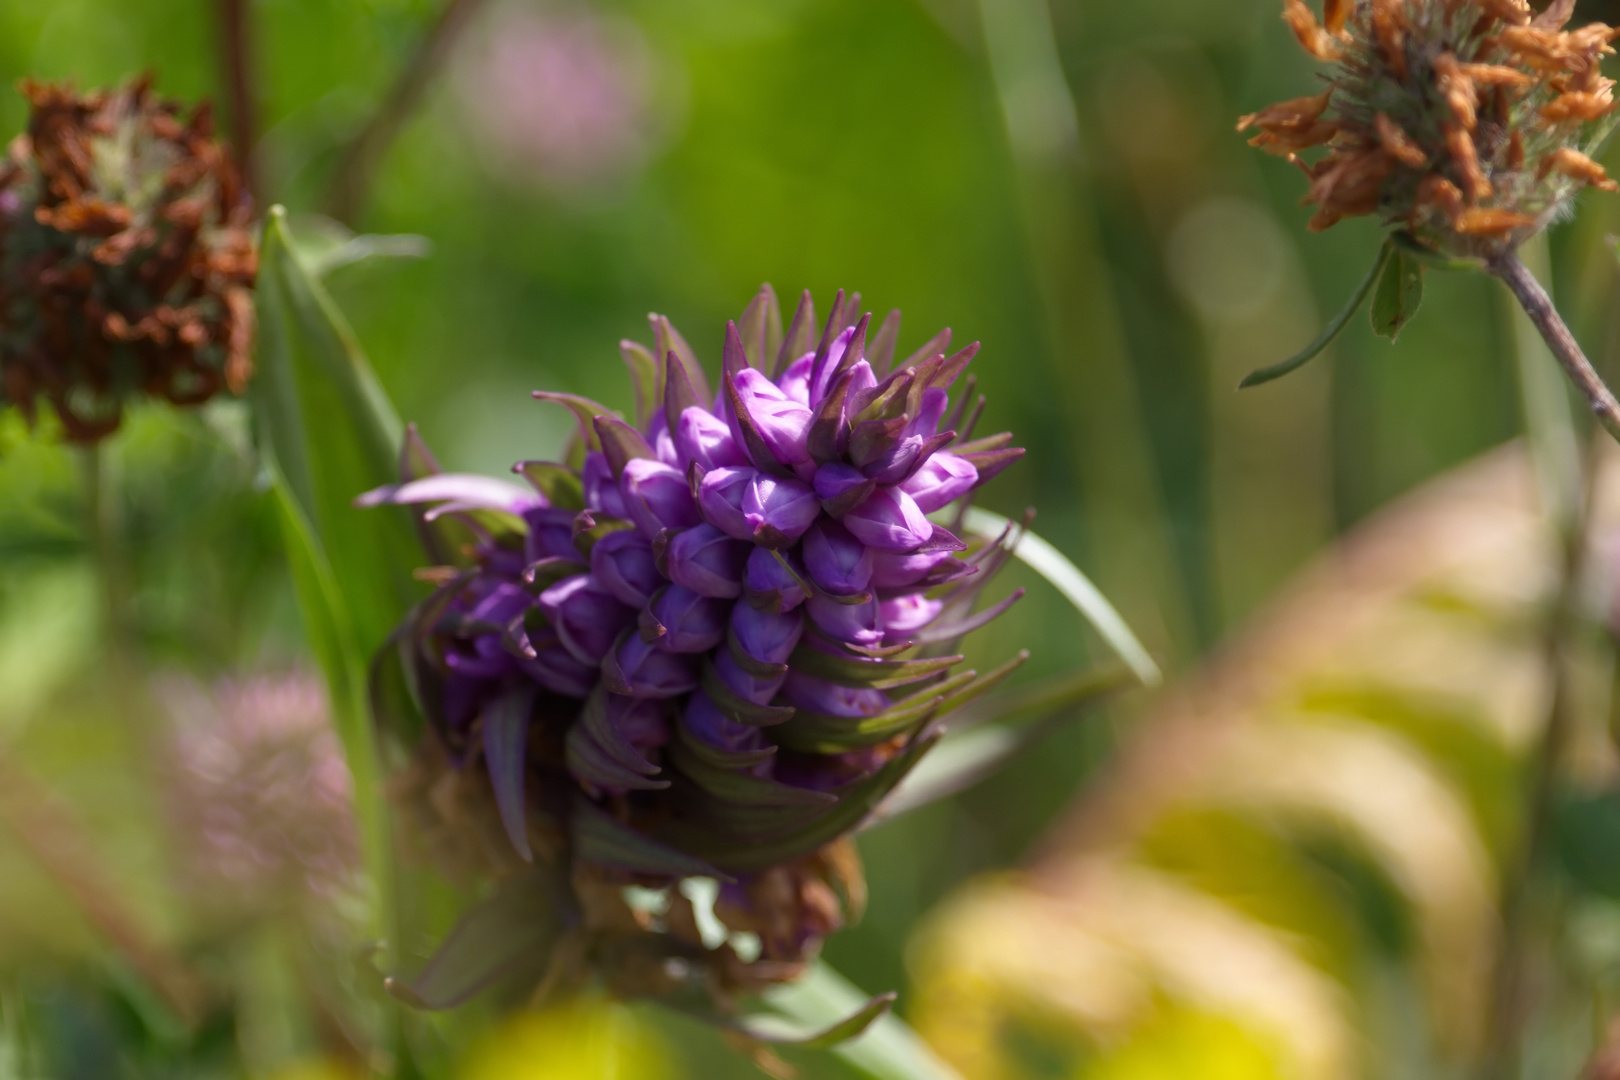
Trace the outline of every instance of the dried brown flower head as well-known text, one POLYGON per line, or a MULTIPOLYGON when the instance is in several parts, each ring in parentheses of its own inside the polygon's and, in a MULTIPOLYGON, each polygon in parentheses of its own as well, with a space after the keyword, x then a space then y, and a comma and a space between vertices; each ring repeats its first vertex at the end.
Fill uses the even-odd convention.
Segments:
POLYGON ((241 393, 250 375, 254 320, 252 295, 257 259, 251 228, 251 207, 226 150, 214 137, 209 107, 190 109, 156 96, 144 76, 119 89, 78 94, 71 87, 24 80, 20 87, 32 106, 27 132, 12 143, 8 159, 0 167, 0 402, 10 402, 33 420, 40 398, 54 406, 71 441, 93 442, 116 430, 128 400, 143 393, 180 405, 197 405, 224 391, 241 393))
POLYGON ((1537 15, 1525 0, 1326 0, 1321 22, 1303 0, 1285 0, 1284 17, 1310 55, 1333 66, 1325 92, 1271 106, 1239 120, 1238 131, 1255 131, 1251 144, 1297 163, 1311 182, 1304 201, 1318 208, 1310 227, 1320 231, 1347 217, 1376 214, 1386 225, 1406 230, 1421 242, 1449 254, 1490 258, 1509 250, 1549 222, 1586 186, 1620 190, 1592 157, 1614 127, 1613 80, 1603 77, 1600 61, 1619 32, 1602 23, 1566 31, 1575 0, 1555 0, 1537 15), (1318 147, 1327 152, 1307 162, 1299 154, 1318 147))

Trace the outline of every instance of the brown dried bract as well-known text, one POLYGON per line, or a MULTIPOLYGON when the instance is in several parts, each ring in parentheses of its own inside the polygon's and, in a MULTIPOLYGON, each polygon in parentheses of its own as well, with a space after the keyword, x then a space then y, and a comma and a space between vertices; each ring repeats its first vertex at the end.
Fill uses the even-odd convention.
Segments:
POLYGON ((215 139, 208 107, 189 109, 156 96, 147 77, 116 90, 79 94, 68 84, 21 83, 31 108, 27 133, 12 144, 10 164, 0 174, 0 362, 5 397, 32 418, 38 398, 54 406, 69 439, 90 443, 116 429, 128 398, 141 393, 183 405, 198 404, 221 392, 242 393, 251 373, 254 323, 252 293, 257 267, 250 206, 226 149, 215 139))
POLYGON ((1453 220, 1452 227, 1460 234, 1471 236, 1497 236, 1533 226, 1537 220, 1533 216, 1501 209, 1473 207, 1464 211, 1453 220))
POLYGON ((1428 154, 1385 113, 1378 113, 1375 118, 1375 128, 1384 149, 1400 163, 1413 168, 1420 168, 1428 163, 1428 154))
POLYGON ((1285 0, 1285 9, 1283 17, 1289 24, 1302 47, 1316 59, 1326 61, 1333 61, 1342 57, 1342 49, 1332 34, 1319 23, 1313 13, 1303 0, 1285 0))
POLYGON ((1480 164, 1474 140, 1470 132, 1457 125, 1449 125, 1443 130, 1447 149, 1462 181, 1462 188, 1472 202, 1479 202, 1491 197, 1493 189, 1480 164))
POLYGON ((1594 161, 1590 157, 1571 148, 1560 148, 1542 161, 1538 174, 1543 177, 1555 171, 1572 179, 1580 181, 1608 192, 1620 191, 1620 184, 1609 177, 1604 167, 1594 161))
POLYGON ((1540 110, 1541 118, 1554 123, 1589 122, 1606 116, 1615 107, 1611 92, 1594 93, 1581 91, 1573 91, 1561 95, 1540 110))
POLYGON ((1462 69, 1454 55, 1448 52, 1437 56, 1432 63, 1438 77, 1437 88, 1457 122, 1468 131, 1473 131, 1477 125, 1478 96, 1473 81, 1462 69))

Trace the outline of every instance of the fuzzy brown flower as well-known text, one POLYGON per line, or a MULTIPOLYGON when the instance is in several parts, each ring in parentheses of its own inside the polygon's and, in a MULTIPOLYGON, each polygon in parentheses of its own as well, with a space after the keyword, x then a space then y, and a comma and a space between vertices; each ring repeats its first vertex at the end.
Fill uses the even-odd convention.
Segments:
POLYGON ((119 89, 78 94, 70 85, 22 81, 31 109, 27 132, 14 141, 0 171, 0 398, 33 419, 41 399, 53 406, 70 441, 92 443, 116 430, 128 401, 143 394, 179 405, 197 405, 222 392, 241 393, 250 376, 254 318, 252 290, 257 265, 249 201, 224 146, 215 139, 208 105, 189 109, 156 95, 144 76, 119 89))
POLYGON ((1573 0, 1555 0, 1538 16, 1524 0, 1327 0, 1321 21, 1303 0, 1285 0, 1283 16, 1309 54, 1333 66, 1322 94, 1289 101, 1241 118, 1238 131, 1255 131, 1250 144, 1298 163, 1311 182, 1303 202, 1318 207, 1310 227, 1322 230, 1347 217, 1372 215, 1447 254, 1492 258, 1508 251, 1555 218, 1585 186, 1617 190, 1594 156, 1614 127, 1614 81, 1603 76, 1600 63, 1619 32, 1600 22, 1567 31, 1573 0), (1325 151, 1309 162, 1299 155, 1314 149, 1325 151))

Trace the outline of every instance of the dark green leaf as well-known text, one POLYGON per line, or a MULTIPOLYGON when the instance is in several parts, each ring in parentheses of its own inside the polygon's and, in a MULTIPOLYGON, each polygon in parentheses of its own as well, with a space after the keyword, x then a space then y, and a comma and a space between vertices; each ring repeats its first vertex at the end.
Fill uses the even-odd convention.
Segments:
POLYGON ((630 374, 637 407, 637 426, 645 428, 650 414, 660 403, 661 392, 658 366, 651 352, 645 346, 627 339, 620 342, 620 350, 630 374))
POLYGON ((706 792, 729 804, 740 806, 830 806, 837 803, 837 797, 831 793, 789 785, 742 770, 726 768, 715 764, 705 755, 694 751, 692 744, 699 741, 688 734, 683 726, 677 725, 676 738, 667 746, 670 760, 674 767, 706 792))
POLYGON ((513 466, 513 471, 522 476, 555 508, 577 510, 584 509, 585 503, 582 484, 578 475, 566 466, 550 462, 532 461, 522 461, 513 466))
POLYGON ((887 689, 915 682, 946 670, 963 659, 960 655, 914 660, 890 660, 864 659, 835 655, 801 643, 790 659, 790 665, 800 671, 845 687, 887 689))
POLYGON ((1367 276, 1353 293, 1343 310, 1328 323, 1319 336, 1297 354, 1275 365, 1252 372, 1239 383, 1239 389, 1260 385, 1290 373, 1316 357, 1341 333, 1365 301, 1380 277, 1394 250, 1392 242, 1386 241, 1367 276))
POLYGON ((736 1021, 731 1026, 752 1040, 779 1045, 791 1045, 809 1048, 830 1048, 848 1041, 862 1034, 891 1009, 897 995, 893 991, 873 997, 844 1019, 829 1024, 822 1020, 807 1022, 801 1019, 763 1014, 736 1021))
MULTIPOLYGON (((877 1016, 864 1034, 832 1047, 832 1051, 863 1074, 878 1080, 962 1080, 959 1074, 936 1055, 926 1043, 893 1012, 877 1016)), ((796 980, 767 991, 762 997, 767 1006, 807 1027, 831 1023, 865 1008, 869 997, 824 962, 817 960, 796 980)))
POLYGON ((590 802, 581 799, 576 802, 572 822, 572 836, 576 854, 584 861, 627 871, 680 877, 697 876, 713 877, 725 881, 733 880, 701 859, 670 847, 651 838, 607 814, 590 802))
POLYGON ((1451 271, 1481 271, 1487 269, 1484 260, 1475 258, 1446 256, 1422 244, 1407 232, 1398 231, 1390 235, 1390 240, 1400 253, 1430 268, 1451 271))

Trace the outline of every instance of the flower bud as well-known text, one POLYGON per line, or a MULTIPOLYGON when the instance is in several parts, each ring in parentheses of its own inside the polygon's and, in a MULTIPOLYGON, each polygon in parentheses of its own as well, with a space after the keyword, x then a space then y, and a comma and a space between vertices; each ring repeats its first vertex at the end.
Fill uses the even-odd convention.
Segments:
MULTIPOLYGON (((736 374, 732 379, 741 407, 777 463, 787 466, 810 462, 805 440, 812 417, 809 408, 790 397, 756 369, 748 368, 736 374)), ((740 428, 741 418, 732 417, 733 436, 738 446, 746 448, 748 444, 740 428)), ((754 461, 755 466, 765 468, 769 463, 754 461)))
POLYGON ((977 572, 974 567, 953 557, 953 553, 947 550, 914 554, 875 553, 871 583, 873 587, 883 589, 906 588, 930 580, 932 584, 942 584, 977 572))
POLYGON ((807 596, 802 585, 806 572, 797 554, 790 552, 775 552, 762 548, 755 548, 748 554, 744 578, 744 591, 750 605, 769 611, 791 611, 803 603, 807 596))
POLYGON ((695 461, 706 470, 749 465, 747 456, 734 439, 729 423, 705 409, 693 406, 683 410, 673 432, 674 447, 681 461, 695 461))
MULTIPOLYGON (((718 749, 735 752, 761 751, 769 748, 770 744, 761 727, 736 721, 725 715, 701 689, 692 696, 681 719, 682 727, 700 741, 718 749)), ((771 758, 766 758, 750 770, 755 775, 766 775, 770 772, 771 758)))
POLYGON ((591 551, 590 562, 592 574, 600 585, 622 603, 638 608, 645 606, 657 590, 663 586, 664 579, 657 569, 650 544, 635 530, 619 530, 608 534, 597 541, 591 551))
POLYGON ((671 585, 656 596, 648 607, 647 614, 654 620, 656 644, 659 648, 675 653, 702 653, 714 648, 724 640, 730 606, 726 600, 703 596, 679 585, 671 585))
POLYGON ((579 555, 573 540, 575 512, 547 507, 528 511, 523 515, 529 529, 525 542, 525 554, 529 563, 536 562, 546 558, 578 559, 579 555))
POLYGON ((911 640, 913 635, 931 623, 939 614, 944 606, 942 601, 928 598, 922 593, 912 593, 881 601, 879 607, 880 617, 885 636, 885 645, 891 645, 911 640))
POLYGON ((641 698, 671 698, 695 689, 699 681, 699 660, 691 655, 663 651, 645 641, 638 633, 631 632, 622 636, 601 664, 603 683, 614 693, 641 698))
POLYGON ((721 598, 733 598, 741 595, 743 572, 749 552, 748 545, 727 536, 713 525, 701 524, 675 535, 669 543, 664 556, 665 573, 671 580, 700 595, 721 598))
POLYGON ((823 517, 808 531, 804 538, 803 557, 810 579, 821 589, 836 596, 853 596, 865 592, 870 583, 873 569, 873 552, 840 523, 823 517))
POLYGON ((775 698, 783 683, 786 673, 770 675, 756 675, 743 669, 729 651, 722 649, 715 654, 714 668, 721 681, 736 694, 757 704, 768 704, 775 698))
POLYGON ((735 605, 731 611, 730 624, 735 633, 736 641, 749 656, 763 663, 785 664, 799 641, 803 628, 803 614, 798 612, 768 613, 745 603, 735 605))
POLYGON ((829 638, 864 648, 881 646, 884 638, 878 602, 874 597, 857 604, 846 603, 818 593, 809 598, 805 609, 818 629, 829 638))
POLYGON ((886 710, 891 704, 882 692, 867 688, 848 688, 795 671, 789 674, 784 684, 782 692, 785 699, 797 708, 826 715, 859 718, 871 716, 886 710))
POLYGON ((684 473, 658 461, 637 457, 626 462, 619 481, 624 507, 630 518, 650 541, 665 529, 682 529, 697 525, 702 521, 684 473))
POLYGON ((581 480, 586 504, 593 512, 624 520, 631 519, 607 458, 602 452, 587 452, 581 474, 581 480))
POLYGON ((594 664, 601 661, 617 637, 634 618, 634 611, 618 601, 589 574, 580 574, 558 582, 540 594, 539 606, 569 652, 582 662, 594 664))
POLYGON ((909 494, 895 488, 878 488, 867 500, 843 517, 843 524, 856 539, 876 550, 898 553, 914 551, 929 541, 935 528, 909 494))
POLYGON ((933 513, 968 493, 978 483, 978 471, 970 461, 951 453, 942 451, 934 453, 916 472, 899 485, 900 490, 911 496, 923 513, 933 513))

